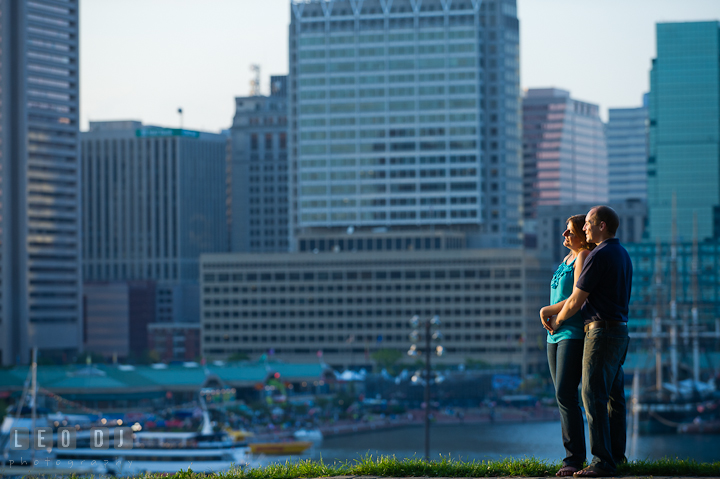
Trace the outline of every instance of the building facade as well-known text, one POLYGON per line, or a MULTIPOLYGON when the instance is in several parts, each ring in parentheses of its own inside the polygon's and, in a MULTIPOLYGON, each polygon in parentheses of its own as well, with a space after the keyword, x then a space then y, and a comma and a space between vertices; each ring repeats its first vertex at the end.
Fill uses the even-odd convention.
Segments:
POLYGON ((381 230, 379 231, 344 232, 340 233, 319 235, 313 234, 297 236, 297 251, 319 253, 323 252, 394 251, 449 250, 466 249, 466 237, 462 232, 441 230, 435 231, 425 229, 393 231, 381 230))
POLYGON ((440 316, 445 355, 436 361, 447 364, 462 364, 469 358, 499 365, 511 364, 521 366, 524 374, 546 367, 544 331, 539 323, 538 310, 548 302, 550 273, 542 270, 537 259, 519 250, 509 249, 389 251, 255 255, 249 254, 208 254, 201 257, 202 355, 211 359, 224 359, 235 353, 256 357, 266 353, 290 362, 310 361, 319 356, 332 367, 369 366, 372 353, 382 349, 397 349, 404 353, 410 348, 410 319, 414 314, 423 317, 440 316))
POLYGON ((226 137, 218 134, 144 126, 139 122, 91 122, 89 131, 81 134, 81 147, 83 203, 83 269, 85 281, 150 280, 171 282, 197 281, 199 254, 228 251, 226 208, 226 137))
POLYGON ((575 205, 591 203, 602 204, 608 202, 608 158, 603 124, 599 116, 599 106, 572 99, 568 91, 553 88, 529 89, 523 101, 523 181, 524 215, 527 219, 536 218, 538 207, 546 205, 575 205))
POLYGON ((231 130, 230 197, 229 202, 230 210, 231 252, 287 252, 289 248, 288 169, 287 76, 271 76, 271 96, 239 97, 235 99, 236 110, 231 130))
POLYGON ((158 323, 199 323, 199 290, 197 281, 183 281, 181 282, 159 282, 155 285, 157 294, 156 301, 157 308, 155 316, 158 323))
POLYGON ((147 333, 148 325, 156 321, 156 283, 152 281, 126 281, 124 282, 96 282, 84 284, 85 318, 84 341, 86 350, 109 358, 138 359, 147 352, 149 347, 147 333))
POLYGON ((466 230, 469 246, 509 247, 521 245, 519 217, 521 194, 520 159, 519 29, 515 1, 371 0, 356 2, 350 0, 292 1, 290 33, 290 71, 289 80, 291 235, 348 228, 441 226, 466 230))
POLYGON ((201 328, 200 324, 177 324, 155 323, 148 325, 148 343, 149 349, 157 354, 159 360, 164 362, 179 361, 194 361, 200 357, 200 340, 201 328))
POLYGON ((677 230, 681 241, 691 241, 693 227, 693 217, 697 217, 699 239, 717 238, 720 234, 720 102, 720 22, 657 23, 657 56, 653 61, 650 75, 649 118, 650 139, 648 165, 649 241, 671 242, 673 215, 677 221, 677 230))
POLYGON ((648 147, 648 114, 647 103, 638 108, 609 108, 609 117, 606 129, 608 160, 608 197, 610 203, 617 203, 627 200, 638 200, 647 201, 647 169, 648 147))
POLYGON ((2 0, 0 6, 0 192, 0 365, 28 363, 32 347, 39 347, 40 357, 66 357, 82 349, 82 305, 80 233, 79 166, 77 156, 79 126, 78 2, 74 0, 63 2, 36 0, 2 0))

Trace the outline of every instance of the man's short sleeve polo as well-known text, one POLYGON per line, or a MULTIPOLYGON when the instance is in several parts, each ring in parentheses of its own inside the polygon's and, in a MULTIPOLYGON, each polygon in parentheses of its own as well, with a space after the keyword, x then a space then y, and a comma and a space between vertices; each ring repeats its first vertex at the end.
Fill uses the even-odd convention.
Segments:
POLYGON ((596 287, 601 280, 604 272, 601 249, 596 249, 589 254, 584 262, 581 274, 576 284, 577 288, 587 293, 591 293, 596 287))
POLYGON ((604 241, 587 256, 580 276, 576 284, 577 288, 589 294, 581 309, 581 313, 586 324, 593 321, 603 320, 628 322, 629 302, 631 293, 632 271, 632 264, 626 250, 622 247, 617 239, 612 238, 604 241))

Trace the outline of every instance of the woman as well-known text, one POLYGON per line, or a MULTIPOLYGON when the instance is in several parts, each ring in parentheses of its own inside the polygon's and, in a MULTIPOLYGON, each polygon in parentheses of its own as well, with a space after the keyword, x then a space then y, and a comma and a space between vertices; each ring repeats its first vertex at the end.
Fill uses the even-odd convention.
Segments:
MULTIPOLYGON (((582 467, 586 455, 583 418, 577 391, 581 380, 584 341, 583 320, 578 313, 566 321, 551 334, 547 335, 547 350, 549 367, 554 385, 561 418, 562 438, 566 453, 562 468, 557 472, 557 476, 571 476, 582 467)), ((587 243, 582 229, 585 221, 585 215, 576 215, 567 219, 567 227, 563 234, 564 239, 563 243, 570 251, 553 275, 551 283, 551 305, 543 307, 540 311, 541 320, 545 323, 560 312, 566 299, 571 295, 574 286, 580 275, 586 257, 596 245, 587 243)))

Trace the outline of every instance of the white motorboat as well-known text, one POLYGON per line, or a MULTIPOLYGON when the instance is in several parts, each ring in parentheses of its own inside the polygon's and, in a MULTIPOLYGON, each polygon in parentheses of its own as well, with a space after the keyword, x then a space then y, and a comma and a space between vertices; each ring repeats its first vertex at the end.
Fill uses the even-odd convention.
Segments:
POLYGON ((232 469, 247 466, 250 460, 248 448, 244 445, 232 442, 226 433, 214 433, 206 436, 202 433, 166 432, 138 432, 133 434, 133 449, 115 449, 111 446, 104 450, 91 448, 89 444, 79 444, 75 450, 67 451, 57 450, 54 455, 61 466, 98 463, 104 464, 110 473, 120 476, 134 476, 146 473, 173 473, 191 469, 195 472, 210 473, 226 472, 232 469))
POLYGON ((298 429, 294 434, 295 439, 303 441, 310 441, 316 443, 322 442, 323 438, 322 432, 318 429, 298 429))
POLYGON ((90 462, 95 461, 104 463, 110 473, 120 476, 135 476, 146 473, 173 473, 191 469, 195 472, 208 473, 226 472, 236 468, 242 468, 250 465, 250 449, 243 443, 237 443, 224 431, 215 432, 203 400, 200 400, 203 411, 203 423, 201 432, 133 432, 133 449, 115 449, 112 444, 108 449, 102 450, 90 448, 90 438, 82 441, 78 440, 78 447, 71 451, 55 451, 61 466, 70 461, 76 464, 83 461, 90 462))

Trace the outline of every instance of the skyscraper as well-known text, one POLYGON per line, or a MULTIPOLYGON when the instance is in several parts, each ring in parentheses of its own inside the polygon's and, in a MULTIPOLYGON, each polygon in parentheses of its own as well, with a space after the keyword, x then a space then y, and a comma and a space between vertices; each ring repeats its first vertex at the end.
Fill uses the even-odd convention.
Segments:
POLYGON ((649 98, 650 144, 648 170, 649 240, 670 241, 672 235, 673 195, 676 199, 677 230, 683 241, 691 241, 694 215, 698 218, 698 234, 700 239, 720 236, 720 22, 657 23, 657 57, 653 60, 650 78, 651 88, 649 98))
POLYGON ((78 142, 78 1, 2 0, 0 6, 0 167, 0 364, 28 363, 31 347, 39 347, 42 356, 68 356, 82 347, 82 315, 81 280, 78 142))
POLYGON ((609 118, 606 129, 608 159, 609 199, 610 203, 616 203, 628 200, 647 200, 648 115, 647 105, 637 108, 609 108, 609 118))
POLYGON ((290 36, 290 133, 291 235, 312 230, 322 231, 391 226, 395 228, 440 227, 466 230, 470 247, 520 245, 519 204, 521 197, 520 161, 518 24, 515 1, 446 0, 340 0, 320 1, 292 1, 290 36))
POLYGON ((271 76, 271 96, 239 97, 235 99, 236 108, 231 133, 232 148, 230 174, 230 216, 231 252, 287 252, 289 236, 288 225, 288 161, 287 138, 288 133, 287 112, 287 76, 271 76))
POLYGON ((554 88, 529 89, 523 101, 523 139, 524 167, 523 172, 524 218, 535 218, 538 206, 589 203, 605 203, 608 199, 607 152, 603 125, 599 115, 599 107, 593 104, 572 99, 568 91, 554 88))
POLYGON ((83 169, 83 235, 84 281, 154 280, 170 282, 198 280, 199 254, 207 252, 227 252, 226 189, 226 136, 218 134, 147 126, 131 121, 90 122, 90 131, 82 133, 81 154, 83 169))

